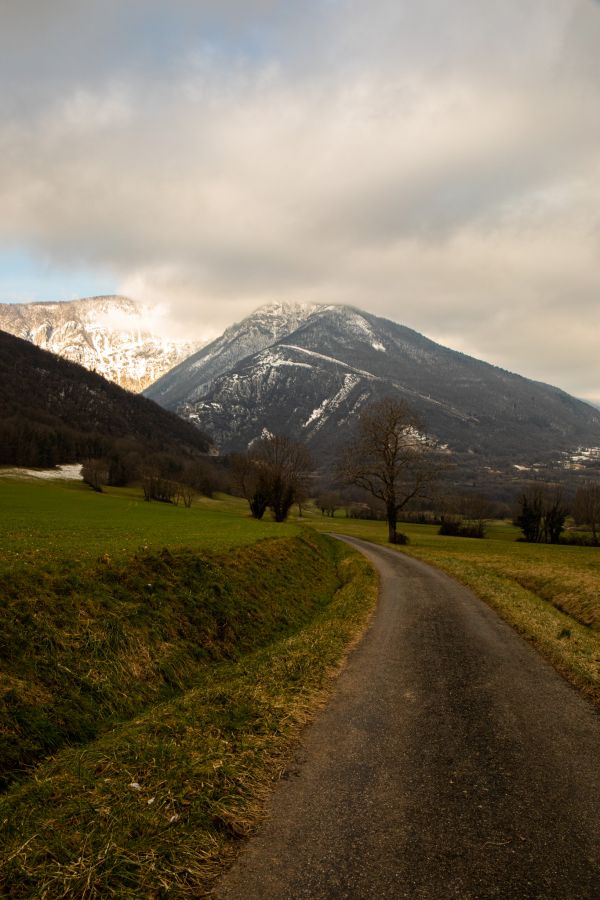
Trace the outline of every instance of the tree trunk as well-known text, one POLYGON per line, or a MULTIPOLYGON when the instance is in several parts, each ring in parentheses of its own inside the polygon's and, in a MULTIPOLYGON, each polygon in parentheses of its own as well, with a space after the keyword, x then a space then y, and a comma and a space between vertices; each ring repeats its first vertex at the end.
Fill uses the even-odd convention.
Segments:
POLYGON ((388 526, 388 542, 395 544, 397 541, 397 532, 396 528, 397 522, 397 512, 395 506, 387 506, 387 515, 386 515, 388 526))
POLYGON ((262 519, 268 505, 268 497, 259 490, 257 490, 248 502, 251 510, 252 517, 259 520, 262 519))

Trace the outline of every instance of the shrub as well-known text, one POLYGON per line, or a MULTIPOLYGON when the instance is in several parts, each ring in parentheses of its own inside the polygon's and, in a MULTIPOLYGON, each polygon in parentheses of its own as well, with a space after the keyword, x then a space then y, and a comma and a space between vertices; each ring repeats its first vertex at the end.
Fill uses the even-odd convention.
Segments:
POLYGON ((598 542, 594 540, 593 536, 580 533, 573 533, 565 534, 563 533, 559 539, 558 543, 565 545, 592 547, 600 548, 598 542))
POLYGON ((486 527, 484 522, 466 522, 455 519, 445 519, 439 527, 438 534, 446 536, 452 536, 484 539, 486 535, 486 527))

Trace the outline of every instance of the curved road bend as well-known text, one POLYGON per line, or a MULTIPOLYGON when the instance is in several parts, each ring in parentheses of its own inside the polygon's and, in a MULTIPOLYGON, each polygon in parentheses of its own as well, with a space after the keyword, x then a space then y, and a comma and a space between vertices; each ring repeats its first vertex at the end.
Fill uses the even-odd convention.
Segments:
POLYGON ((305 732, 295 765, 273 794, 269 819, 215 890, 216 897, 243 900, 278 898, 511 898, 600 898, 600 716, 526 643, 467 589, 423 563, 362 541, 344 538, 372 561, 381 574, 380 604, 368 632, 351 656, 327 708, 305 732))

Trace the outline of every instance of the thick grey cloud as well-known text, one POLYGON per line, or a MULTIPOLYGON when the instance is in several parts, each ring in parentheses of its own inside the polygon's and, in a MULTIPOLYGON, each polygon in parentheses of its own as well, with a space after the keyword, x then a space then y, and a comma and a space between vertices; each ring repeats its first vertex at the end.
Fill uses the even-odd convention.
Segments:
POLYGON ((286 299, 352 303, 403 322, 456 347, 582 395, 600 397, 598 264, 600 253, 600 7, 591 0, 487 0, 421 0, 319 0, 304 3, 131 0, 0 2, 0 242, 29 249, 60 266, 88 266, 113 271, 125 292, 170 304, 174 321, 186 331, 215 332, 262 301, 286 299))

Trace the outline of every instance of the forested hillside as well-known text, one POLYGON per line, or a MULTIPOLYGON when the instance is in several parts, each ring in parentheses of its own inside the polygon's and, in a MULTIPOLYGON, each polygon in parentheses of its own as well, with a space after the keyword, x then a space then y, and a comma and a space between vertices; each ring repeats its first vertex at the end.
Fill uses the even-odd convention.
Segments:
POLYGON ((192 456, 207 452, 209 439, 195 427, 143 397, 131 393, 76 364, 69 362, 5 332, 0 332, 0 465, 51 466, 104 455, 119 441, 128 440, 130 449, 140 452, 168 452, 192 456))

